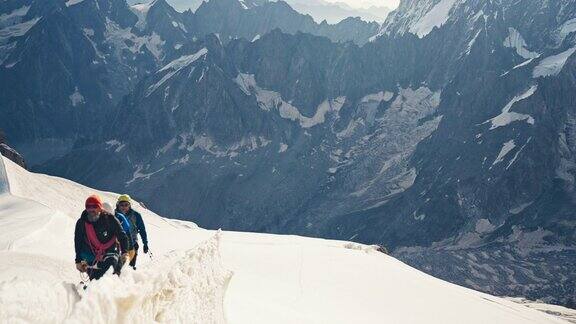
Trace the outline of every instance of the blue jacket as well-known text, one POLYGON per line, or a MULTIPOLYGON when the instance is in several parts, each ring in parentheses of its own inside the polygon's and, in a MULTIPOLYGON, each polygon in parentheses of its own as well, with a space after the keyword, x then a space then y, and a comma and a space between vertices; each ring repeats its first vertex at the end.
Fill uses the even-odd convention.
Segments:
POLYGON ((120 212, 116 211, 115 215, 116 217, 119 221, 124 231, 127 235, 128 237, 128 241, 129 249, 132 249, 133 245, 133 242, 131 234, 131 225, 125 215, 120 212))
POLYGON ((132 243, 135 244, 138 242, 138 235, 139 233, 145 246, 148 242, 146 230, 141 214, 131 209, 125 215, 129 222, 130 222, 131 228, 130 236, 132 237, 132 243))

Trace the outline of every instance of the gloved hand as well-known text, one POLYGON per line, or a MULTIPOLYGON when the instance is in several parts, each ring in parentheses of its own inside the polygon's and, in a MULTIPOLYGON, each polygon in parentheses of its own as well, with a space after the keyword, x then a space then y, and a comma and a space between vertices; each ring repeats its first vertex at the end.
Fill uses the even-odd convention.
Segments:
POLYGON ((127 253, 123 253, 120 258, 122 264, 124 264, 128 262, 129 262, 129 254, 127 253))
POLYGON ((149 251, 148 245, 146 244, 144 244, 143 249, 143 250, 146 255, 149 251))
POLYGON ((81 261, 81 262, 76 263, 76 266, 77 270, 83 273, 87 271, 88 267, 88 265, 85 261, 81 261))

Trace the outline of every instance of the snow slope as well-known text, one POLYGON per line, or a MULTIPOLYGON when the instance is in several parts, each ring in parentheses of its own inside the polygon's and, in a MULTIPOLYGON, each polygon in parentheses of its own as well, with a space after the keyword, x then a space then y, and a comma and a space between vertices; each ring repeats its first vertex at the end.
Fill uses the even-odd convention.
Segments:
POLYGON ((573 47, 559 54, 547 57, 540 62, 539 65, 534 68, 533 73, 533 78, 543 77, 556 76, 560 73, 568 59, 572 55, 576 52, 576 47, 573 47))
POLYGON ((88 291, 78 293, 74 287, 80 278, 73 265, 73 226, 81 210, 84 198, 96 192, 109 202, 113 202, 117 195, 93 190, 63 179, 28 172, 3 157, 0 162, 0 206, 0 323, 26 322, 43 323, 63 322, 98 323, 128 322, 213 323, 545 323, 567 323, 557 318, 514 302, 466 289, 431 277, 369 247, 357 244, 299 237, 208 231, 200 229, 192 223, 165 219, 140 207, 147 225, 154 259, 143 256, 139 271, 125 270, 120 278, 111 275, 90 284, 88 291))
POLYGON ((439 28, 447 22, 449 18, 449 14, 452 8, 455 4, 457 0, 441 0, 423 17, 415 24, 410 28, 410 32, 418 36, 419 38, 423 38, 429 34, 434 28, 439 28))

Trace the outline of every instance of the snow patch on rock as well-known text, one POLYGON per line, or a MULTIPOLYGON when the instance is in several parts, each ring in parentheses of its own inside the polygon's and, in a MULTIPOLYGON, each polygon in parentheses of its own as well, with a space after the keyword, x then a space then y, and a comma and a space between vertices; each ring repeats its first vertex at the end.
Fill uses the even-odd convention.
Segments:
POLYGON ((393 98, 394 94, 394 93, 387 91, 381 91, 379 92, 374 94, 370 94, 363 97, 360 102, 363 103, 373 102, 377 102, 379 103, 383 101, 387 102, 391 100, 393 98))
POLYGON ((0 15, 0 28, 4 28, 9 26, 15 24, 19 23, 22 18, 22 17, 26 16, 30 8, 29 4, 28 6, 25 5, 21 7, 16 9, 15 9, 9 13, 7 13, 0 15))
POLYGON ((85 103, 85 99, 84 97, 79 91, 78 87, 75 87, 75 91, 69 97, 71 104, 75 107, 77 106, 85 103))
POLYGON ((122 151, 125 148, 126 144, 114 139, 115 140, 110 140, 105 143, 108 145, 108 149, 114 149, 115 152, 118 153, 122 151))
POLYGON ((178 149, 192 152, 195 150, 200 150, 208 153, 218 158, 233 158, 237 156, 241 153, 250 152, 266 147, 271 143, 271 141, 261 136, 251 136, 245 137, 230 145, 226 146, 218 145, 213 139, 206 135, 197 135, 190 133, 186 133, 179 136, 180 142, 178 149))
POLYGON ((159 70, 159 72, 161 72, 171 70, 179 70, 193 63, 199 59, 207 54, 208 52, 207 48, 203 48, 196 52, 195 54, 183 56, 169 63, 159 70))
POLYGON ((539 65, 535 67, 532 74, 534 78, 556 76, 560 73, 567 61, 569 57, 573 55, 576 51, 576 47, 573 47, 559 54, 547 57, 540 61, 539 65))
POLYGON ((510 112, 510 111, 515 104, 524 100, 532 96, 536 91, 539 86, 535 85, 529 88, 528 90, 521 94, 514 97, 502 110, 501 114, 481 124, 491 123, 490 131, 504 126, 506 126, 517 121, 525 121, 529 124, 533 125, 535 122, 534 118, 529 115, 520 113, 510 112))
POLYGON ((332 112, 339 112, 346 100, 346 97, 340 97, 333 99, 326 100, 318 106, 313 117, 308 117, 301 114, 299 109, 283 99, 280 93, 273 91, 264 89, 259 86, 256 81, 254 75, 250 74, 239 73, 237 77, 233 80, 246 95, 254 95, 261 109, 268 111, 277 110, 282 118, 298 122, 302 128, 310 128, 316 126, 325 122, 327 113, 332 112))
POLYGON ((139 166, 136 166, 136 170, 134 171, 132 179, 126 182, 126 186, 130 185, 136 181, 141 179, 145 180, 149 180, 152 176, 164 170, 164 167, 156 171, 151 172, 147 173, 143 173, 144 169, 148 169, 149 165, 145 168, 141 165, 137 165, 139 166))
POLYGON ((545 237, 555 235, 551 232, 542 228, 538 228, 537 230, 528 232, 518 226, 513 226, 512 229, 513 233, 508 236, 508 241, 516 243, 520 253, 525 252, 533 248, 541 246, 546 244, 545 237))
POLYGON ((377 252, 379 248, 379 246, 375 245, 367 245, 350 242, 343 244, 343 247, 346 249, 360 251, 367 253, 370 253, 377 252))
POLYGON ((159 81, 152 85, 147 89, 146 96, 147 97, 149 96, 160 87, 167 81, 182 70, 195 62, 206 55, 209 51, 205 48, 202 49, 195 53, 195 54, 183 56, 169 63, 159 70, 157 73, 167 72, 159 81))
POLYGON ((567 36, 571 33, 576 32, 576 17, 565 22, 559 29, 558 33, 559 39, 559 43, 562 43, 567 36))
POLYGON ((520 214, 522 212, 527 208, 533 204, 533 201, 530 202, 522 204, 517 207, 510 209, 509 212, 514 215, 520 214))
POLYGON ((520 154, 529 143, 531 142, 532 138, 531 136, 527 141, 516 153, 513 158, 509 163, 506 168, 507 171, 514 163, 515 163, 518 158, 520 154))
POLYGON ((159 35, 154 32, 150 35, 137 36, 132 32, 130 28, 122 28, 116 23, 107 18, 105 34, 106 42, 114 46, 116 56, 120 58, 123 50, 127 50, 135 54, 140 53, 143 45, 151 52, 154 57, 158 60, 163 56, 162 46, 166 43, 159 35))
POLYGON ((69 0, 64 4, 68 7, 78 4, 83 2, 85 0, 69 0))
POLYGON ((527 49, 527 44, 525 40, 519 32, 513 27, 508 27, 509 35, 504 41, 503 45, 508 48, 514 48, 517 54, 526 59, 533 59, 539 57, 540 55, 539 53, 533 52, 527 49))
POLYGON ((140 3, 130 6, 131 11, 138 17, 138 20, 135 26, 139 29, 142 30, 146 27, 146 20, 149 9, 152 7, 155 1, 149 1, 151 2, 140 3))
POLYGON ((475 231, 480 234, 492 232, 496 227, 487 219, 479 219, 476 224, 475 227, 475 231))
POLYGON ((412 25, 409 31, 414 34, 418 36, 419 38, 423 38, 429 34, 435 27, 439 28, 443 25, 448 21, 450 12, 457 1, 458 0, 441 0, 427 13, 416 23, 412 25))
POLYGON ((509 140, 511 141, 508 141, 503 144, 499 154, 495 161, 493 163, 491 168, 497 164, 503 161, 506 156, 516 147, 515 141, 513 140, 509 140))
POLYGON ((342 107, 346 101, 346 97, 339 97, 335 99, 326 100, 317 107, 316 112, 313 117, 308 117, 301 114, 298 109, 291 105, 281 105, 279 108, 280 115, 282 118, 289 119, 294 121, 298 121, 302 128, 310 128, 320 124, 324 123, 326 118, 326 114, 330 112, 338 112, 342 107))
MULTIPOLYGON (((4 61, 9 55, 14 48, 14 38, 25 35, 42 17, 35 17, 26 21, 22 20, 27 16, 30 6, 23 6, 7 14, 0 15, 0 64, 4 64, 4 61)), ((13 67, 18 61, 13 62, 8 62, 10 63, 5 65, 9 68, 13 67)))

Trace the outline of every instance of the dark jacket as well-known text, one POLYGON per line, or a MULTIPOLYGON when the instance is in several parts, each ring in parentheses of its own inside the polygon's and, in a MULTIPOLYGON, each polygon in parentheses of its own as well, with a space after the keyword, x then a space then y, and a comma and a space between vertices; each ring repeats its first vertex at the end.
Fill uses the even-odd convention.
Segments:
MULTIPOLYGON (((106 243, 115 235, 119 243, 121 251, 128 251, 128 239, 127 235, 122 228, 118 220, 115 216, 103 211, 101 214, 99 220, 92 224, 97 236, 101 243, 106 243)), ((90 257, 95 258, 89 245, 85 227, 85 222, 88 222, 87 213, 85 210, 76 224, 74 241, 76 254, 75 261, 77 263, 83 260, 86 261, 91 262, 90 257)), ((117 244, 115 244, 107 250, 106 253, 120 253, 117 244)))
MULTIPOLYGON (((138 240, 138 235, 139 233, 145 246, 148 242, 146 230, 141 214, 132 209, 130 209, 125 215, 129 222, 130 222, 131 232, 130 234, 132 239, 132 244, 137 244, 138 240)), ((117 212, 121 212, 117 208, 117 212)))

